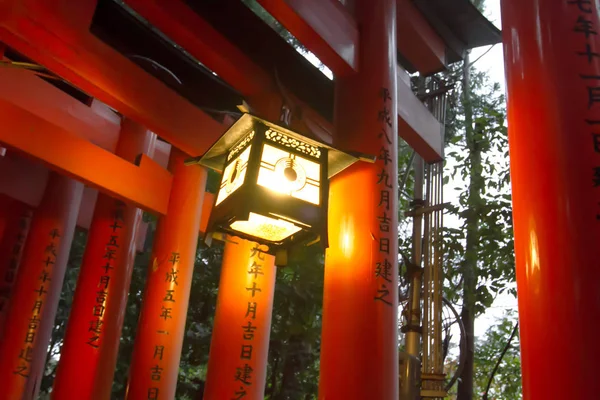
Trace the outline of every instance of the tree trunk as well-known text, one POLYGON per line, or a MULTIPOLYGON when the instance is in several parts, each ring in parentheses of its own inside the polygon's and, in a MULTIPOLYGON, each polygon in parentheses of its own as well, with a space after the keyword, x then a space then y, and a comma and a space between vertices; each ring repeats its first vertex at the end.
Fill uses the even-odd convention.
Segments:
POLYGON ((465 119, 466 143, 470 169, 470 175, 468 204, 469 208, 465 219, 466 233, 466 239, 465 258, 462 266, 463 278, 463 306, 461 312, 461 319, 466 331, 466 348, 461 349, 461 359, 463 363, 463 368, 459 383, 457 400, 473 400, 474 373, 473 365, 475 346, 474 328, 477 281, 477 268, 479 233, 478 228, 480 217, 481 191, 483 186, 482 175, 481 150, 479 145, 481 132, 473 122, 473 105, 471 99, 470 63, 468 51, 464 56, 463 78, 463 104, 465 119))

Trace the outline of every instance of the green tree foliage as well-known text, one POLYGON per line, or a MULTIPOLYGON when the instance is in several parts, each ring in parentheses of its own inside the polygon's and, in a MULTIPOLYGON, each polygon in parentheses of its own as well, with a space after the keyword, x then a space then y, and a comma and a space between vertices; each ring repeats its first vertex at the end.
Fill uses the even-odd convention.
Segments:
POLYGON ((466 134, 465 105, 462 100, 462 82, 457 82, 456 87, 450 98, 450 113, 447 124, 447 132, 451 138, 446 154, 446 173, 450 176, 454 191, 458 194, 458 202, 450 207, 451 221, 458 221, 459 228, 446 228, 445 241, 445 259, 446 277, 449 281, 445 294, 450 300, 457 301, 462 296, 461 287, 463 270, 461 266, 465 260, 466 231, 464 227, 467 217, 475 216, 478 222, 477 231, 480 239, 476 245, 476 271, 477 279, 476 314, 480 315, 490 305, 496 295, 508 291, 515 294, 514 289, 507 284, 514 282, 514 254, 507 135, 505 101, 498 84, 490 82, 486 73, 476 71, 472 66, 470 84, 471 94, 469 106, 472 114, 472 131, 468 138, 466 134), (479 165, 473 165, 472 152, 480 153, 479 165), (470 178, 475 174, 481 177, 474 181, 470 178))
MULTIPOLYGON (((318 384, 318 372, 323 284, 324 252, 318 245, 303 248, 292 254, 288 267, 278 269, 276 283, 267 380, 266 398, 274 400, 299 399, 316 399, 318 384)), ((177 390, 177 399, 197 399, 202 391, 205 378, 222 261, 222 246, 207 247, 200 241, 195 264, 177 390)), ((113 387, 113 399, 123 399, 126 390, 128 371, 142 299, 147 268, 149 264, 150 252, 148 248, 136 257, 127 306, 113 387)), ((80 230, 75 235, 61 297, 59 309, 55 322, 46 371, 42 384, 41 397, 48 398, 50 393, 83 254, 85 249, 86 233, 80 230)))
POLYGON ((449 73, 449 79, 455 79, 456 88, 450 100, 451 105, 447 129, 451 138, 447 154, 447 170, 458 194, 458 201, 449 211, 456 224, 447 228, 444 235, 446 280, 445 294, 451 301, 462 304, 461 318, 467 332, 467 344, 463 358, 464 368, 459 385, 459 400, 471 400, 473 396, 473 358, 476 352, 474 332, 475 318, 486 310, 492 303, 497 295, 514 289, 511 284, 514 280, 514 253, 507 134, 505 119, 504 98, 497 83, 490 83, 486 74, 476 71, 471 64, 467 73, 462 65, 449 73))
POLYGON ((518 400, 522 399, 520 351, 520 346, 518 332, 514 336, 508 348, 503 355, 502 352, 506 346, 516 324, 516 317, 513 312, 508 312, 486 331, 485 337, 477 341, 477 350, 474 361, 475 369, 475 386, 476 398, 482 398, 488 386, 491 375, 500 359, 500 362, 493 377, 488 394, 488 400, 518 400))
MULTIPOLYGON (((508 342, 517 321, 516 312, 510 310, 496 320, 494 324, 489 326, 484 335, 476 340, 476 352, 474 358, 474 399, 485 400, 484 396, 489 384, 487 400, 522 400, 520 349, 518 330, 508 345, 508 342)), ((458 360, 456 352, 452 352, 453 356, 448 357, 446 364, 446 370, 449 375, 456 371, 458 360)), ((456 387, 449 394, 449 400, 457 400, 456 387)))

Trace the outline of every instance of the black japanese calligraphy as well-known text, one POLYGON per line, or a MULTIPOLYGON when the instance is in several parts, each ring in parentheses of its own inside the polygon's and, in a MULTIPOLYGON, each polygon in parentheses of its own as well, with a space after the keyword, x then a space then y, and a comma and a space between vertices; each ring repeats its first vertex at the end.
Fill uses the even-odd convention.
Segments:
POLYGON ((247 309, 245 317, 249 317, 253 319, 257 318, 256 317, 257 302, 248 302, 247 309))
POLYGON ((252 354, 253 346, 251 345, 242 345, 241 350, 240 358, 242 359, 246 359, 250 360, 252 358, 252 354))
POLYGON ((49 273, 45 270, 42 270, 39 277, 38 276, 38 280, 42 281, 43 283, 51 281, 49 273))
POLYGON ((41 297, 42 295, 47 293, 47 291, 43 285, 41 285, 39 289, 33 291, 37 293, 38 293, 38 297, 41 297))
POLYGON ((110 263, 110 261, 107 261, 105 265, 100 268, 102 268, 104 269, 104 273, 107 274, 109 274, 109 271, 114 269, 114 268, 110 263))
POLYGON ((587 58, 588 63, 590 63, 593 61, 594 57, 600 57, 600 54, 598 53, 593 52, 589 43, 586 43, 585 48, 585 50, 583 51, 576 52, 576 54, 582 56, 586 56, 587 58))
POLYGON ((595 152, 600 153, 600 134, 598 134, 592 133, 594 149, 595 152))
POLYGON ((39 325, 41 321, 37 315, 34 315, 31 319, 30 317, 28 328, 30 330, 36 330, 39 325))
POLYGON ((97 304, 93 306, 93 316, 98 317, 102 317, 104 314, 105 308, 103 305, 97 304))
POLYGON ((34 341, 36 332, 31 330, 26 332, 25 341, 23 342, 28 343, 33 343, 34 341))
POLYGON ((153 359, 157 359, 162 360, 164 351, 164 346, 160 346, 156 345, 155 348, 154 352, 153 359))
POLYGON ((593 23, 592 21, 585 18, 585 16, 579 16, 576 22, 575 26, 573 30, 576 32, 581 33, 585 35, 586 39, 588 39, 590 35, 597 35, 597 33, 593 28, 593 23))
POLYGON ((44 263, 47 268, 48 267, 51 265, 54 265, 54 261, 55 259, 49 256, 44 260, 44 263))
POLYGON ((35 301, 34 305, 32 309, 32 313, 33 312, 36 314, 40 314, 43 303, 42 301, 35 301))
POLYGON ((590 108, 596 103, 600 102, 600 86, 589 86, 587 87, 588 91, 588 108, 590 108))
POLYGON ((168 302, 175 302, 174 295, 175 290, 166 290, 166 294, 164 298, 163 297, 163 301, 168 302))
POLYGON ((99 348, 99 344, 97 343, 100 339, 100 336, 96 334, 91 336, 86 343, 88 345, 94 348, 99 348))
POLYGON ((109 263, 112 260, 116 259, 116 249, 110 248, 106 248, 103 258, 108 260, 109 263))
POLYGON ((256 246, 251 249, 250 259, 251 258, 257 257, 259 260, 264 261, 264 252, 260 249, 258 244, 256 244, 256 246))
POLYGON ((158 397, 159 392, 159 388, 155 387, 152 387, 148 389, 148 394, 147 399, 150 400, 156 400, 160 397, 158 397))
POLYGON ((162 305, 161 310, 160 318, 162 318, 166 321, 168 319, 172 319, 172 314, 171 316, 172 310, 172 308, 168 308, 163 306, 162 305))
POLYGON ((392 264, 385 258, 383 262, 380 262, 376 263, 376 265, 375 276, 379 278, 379 277, 385 280, 386 281, 391 283, 392 273, 392 264))
POLYGON ((116 199, 115 204, 116 208, 113 211, 113 219, 119 221, 124 222, 124 211, 125 203, 122 202, 116 199))
POLYGON ((385 123, 388 127, 392 127, 392 121, 390 111, 387 106, 384 106, 382 110, 378 112, 378 121, 385 123))
POLYGON ((54 242, 52 242, 46 247, 45 252, 45 253, 51 255, 49 256, 56 257, 57 255, 57 250, 56 246, 54 242))
POLYGON ((33 347, 32 347, 28 345, 21 349, 20 351, 19 358, 24 360, 30 364, 33 358, 33 347))
POLYGON ((244 387, 242 385, 239 390, 234 393, 235 398, 234 396, 231 400, 239 400, 244 398, 245 396, 246 398, 247 393, 244 387))
POLYGON ((104 304, 106 300, 107 294, 107 292, 102 290, 96 292, 96 302, 102 304, 104 304))
POLYGON ((13 372, 13 374, 18 375, 19 375, 22 377, 27 378, 29 377, 28 370, 28 365, 26 364, 21 364, 17 366, 17 367, 13 372))
POLYGON ((378 135, 379 140, 380 139, 384 137, 385 137, 387 144, 391 145, 392 143, 392 142, 387 132, 383 127, 378 135))
POLYGON ((105 289, 107 289, 110 281, 110 276, 104 275, 102 277, 101 275, 99 282, 98 287, 105 289))
POLYGON ((392 189, 392 185, 389 178, 390 178, 385 168, 382 168, 381 172, 377 175, 378 179, 377 184, 379 184, 383 183, 385 187, 392 189))
POLYGON ((586 13, 592 13, 592 11, 591 0, 568 0, 566 4, 577 5, 580 11, 586 13))
POLYGON ((381 190, 380 193, 380 198, 379 202, 378 207, 385 206, 385 209, 388 210, 390 209, 390 191, 386 190, 381 190))
POLYGON ((172 269, 166 273, 166 277, 165 281, 171 283, 172 283, 176 286, 178 286, 177 277, 178 279, 178 273, 179 271, 174 268, 170 268, 172 269))
POLYGON ((381 88, 380 92, 380 96, 383 100, 383 103, 386 104, 388 100, 391 100, 391 96, 390 92, 388 88, 381 88))
POLYGON ((117 231, 117 230, 122 228, 123 226, 119 224, 117 219, 115 219, 112 225, 109 225, 110 228, 112 228, 113 233, 117 231))
POLYGON ((253 371, 252 367, 249 364, 245 363, 244 366, 236 368, 236 373, 234 379, 235 381, 239 381, 243 384, 247 386, 249 386, 253 383, 251 381, 252 377, 251 375, 253 371))
POLYGON ((379 241, 379 251, 383 253, 389 254, 390 248, 389 238, 387 238, 381 237, 379 241))
POLYGON ((104 323, 102 319, 98 318, 97 319, 91 320, 89 323, 89 327, 88 332, 101 333, 101 328, 103 324, 104 323))
POLYGON ((382 232, 389 232, 389 225, 391 221, 390 217, 387 214, 384 210, 383 215, 377 217, 377 218, 379 222, 379 230, 382 232))
POLYGON ((380 301, 389 306, 392 306, 392 303, 389 301, 390 293, 385 284, 382 284, 380 288, 380 289, 377 290, 377 296, 375 296, 375 301, 380 301))
POLYGON ((173 265, 174 265, 179 262, 180 258, 180 253, 176 252, 172 252, 171 258, 168 261, 173 265))
POLYGON ((256 296, 255 295, 255 292, 261 292, 262 290, 256 286, 256 282, 252 282, 252 287, 250 288, 246 288, 247 291, 251 291, 252 293, 252 297, 256 296))
POLYGON ((257 327, 252 325, 252 321, 248 321, 248 323, 244 326, 242 326, 243 330, 243 339, 246 340, 253 340, 254 338, 254 331, 255 331, 257 327))
POLYGON ((107 244, 107 246, 119 247, 118 242, 117 244, 118 235, 110 235, 109 241, 107 244))
POLYGON ((161 379, 161 375, 163 368, 162 368, 158 365, 156 365, 151 368, 151 380, 158 381, 161 379))
POLYGON ((390 151, 384 147, 383 146, 380 150, 380 151, 378 159, 383 161, 385 166, 386 166, 393 161, 392 160, 390 156, 390 151))
POLYGON ((593 177, 593 181, 594 187, 596 187, 600 186, 600 167, 594 167, 593 170, 594 172, 593 177))
POLYGON ((256 279, 258 275, 264 275, 263 271, 262 273, 262 267, 264 266, 257 264, 254 260, 251 265, 249 270, 247 271, 249 275, 254 275, 255 280, 256 279))
MULTIPOLYGON (((585 50, 576 52, 577 55, 586 57, 589 65, 594 59, 600 57, 600 54, 595 51, 596 47, 592 47, 594 36, 599 35, 595 24, 598 20, 597 16, 588 15, 594 13, 595 5, 591 0, 567 0, 566 3, 572 6, 576 6, 580 13, 573 21, 573 31, 580 40, 584 42, 585 50)), ((600 103, 600 75, 587 73, 589 71, 582 71, 578 74, 581 79, 595 82, 586 84, 587 94, 587 107, 590 113, 599 111, 596 103, 600 103)), ((592 187, 596 188, 600 186, 600 166, 591 166, 591 179, 592 187)), ((593 152, 596 154, 600 153, 600 133, 590 132, 592 136, 592 140, 593 152)), ((587 125, 593 126, 600 125, 600 119, 594 115, 588 115, 584 120, 587 125)), ((594 212, 595 219, 600 222, 600 213, 594 212)), ((596 161, 596 165, 600 165, 600 161, 596 161)))

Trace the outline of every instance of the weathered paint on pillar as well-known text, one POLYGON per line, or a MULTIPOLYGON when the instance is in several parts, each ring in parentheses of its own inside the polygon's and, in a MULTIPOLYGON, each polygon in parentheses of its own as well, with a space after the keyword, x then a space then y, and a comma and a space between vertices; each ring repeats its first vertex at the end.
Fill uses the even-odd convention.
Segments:
POLYGON ((0 237, 0 339, 2 335, 12 287, 16 279, 16 276, 23 252, 24 244, 29 230, 29 226, 32 214, 31 208, 18 200, 9 199, 9 201, 3 204, 4 224, 3 234, 0 237))
POLYGON ((260 246, 256 243, 231 236, 225 247, 221 272, 215 318, 213 326, 204 396, 205 400, 235 399, 262 400, 264 396, 276 272, 273 256, 263 253, 260 246))
POLYGON ((196 254, 198 231, 207 175, 205 169, 197 166, 184 166, 185 154, 176 149, 172 149, 169 161, 169 169, 173 174, 173 181, 167 214, 159 219, 155 236, 140 318, 138 323, 126 398, 131 400, 146 399, 173 399, 175 395, 190 291, 196 254))
POLYGON ((41 203, 34 213, 19 269, 8 309, 4 334, 0 343, 0 380, 2 384, 2 397, 9 399, 36 399, 42 377, 52 330, 57 309, 83 191, 83 184, 53 172, 50 177, 41 203))
POLYGON ((600 169, 600 31, 599 10, 595 1, 552 0, 502 0, 502 14, 508 101, 508 125, 511 172, 521 346, 523 395, 526 400, 581 399, 597 396, 600 391, 597 369, 600 352, 598 333, 600 326, 600 169))
MULTIPOLYGON (((100 192, 97 200, 78 279, 52 393, 52 399, 109 399, 111 391, 128 293, 136 250, 136 236, 142 217, 142 211, 134 206, 126 204, 100 192)), ((131 162, 141 153, 147 154, 153 152, 156 135, 130 120, 124 120, 116 151, 117 155, 131 162)))
POLYGON ((359 73, 352 76, 336 79, 336 136, 333 141, 338 148, 365 152, 378 156, 375 164, 360 162, 333 178, 330 189, 329 208, 329 247, 326 252, 319 392, 319 399, 361 399, 398 400, 398 323, 397 276, 397 116, 396 81, 396 2, 392 0, 358 0, 356 13, 361 30, 359 73))

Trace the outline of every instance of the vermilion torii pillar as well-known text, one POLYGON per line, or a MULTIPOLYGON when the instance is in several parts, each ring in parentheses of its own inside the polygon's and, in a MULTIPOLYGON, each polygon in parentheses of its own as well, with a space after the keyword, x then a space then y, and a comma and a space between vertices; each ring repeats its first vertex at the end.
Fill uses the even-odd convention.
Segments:
POLYGON ((2 196, 3 218, 3 231, 0 235, 0 337, 1 339, 12 286, 14 283, 23 251, 23 247, 28 233, 32 211, 30 207, 20 201, 2 196))
POLYGON ((394 400, 398 399, 397 240, 397 171, 396 28, 396 0, 356 0, 356 14, 361 28, 359 74, 336 79, 336 133, 334 144, 337 148, 360 151, 378 156, 375 164, 359 162, 332 179, 329 202, 329 247, 326 252, 319 392, 319 399, 363 399, 394 400))
POLYGON ((264 398, 276 271, 274 257, 261 251, 262 247, 256 243, 231 236, 226 243, 221 271, 215 320, 214 320, 204 396, 205 400, 237 399, 260 400, 264 398))
MULTIPOLYGON (((137 233, 142 217, 142 211, 136 207, 128 205, 101 192, 98 196, 78 279, 76 289, 52 392, 52 399, 110 399, 111 390, 135 255, 137 233)), ((124 119, 116 151, 117 155, 133 163, 138 155, 143 153, 152 156, 156 139, 156 135, 129 119, 124 119)))
POLYGON ((55 317, 83 191, 83 184, 53 172, 50 177, 41 203, 34 213, 8 309, 4 334, 0 343, 0 381, 2 381, 2 397, 9 399, 36 399, 44 369, 50 339, 55 317))
POLYGON ((154 241, 141 312, 137 329, 126 397, 131 400, 146 399, 173 399, 175 395, 191 285, 207 174, 205 169, 197 166, 184 166, 186 155, 173 147, 169 162, 169 169, 173 174, 173 178, 170 199, 166 215, 159 219, 154 241))
POLYGON ((586 0, 540 0, 534 1, 502 0, 502 17, 508 101, 508 126, 510 153, 521 347, 523 394, 526 400, 567 399, 581 399, 597 396, 600 390, 597 368, 600 357, 600 249, 600 121, 600 22, 597 2, 586 0))

